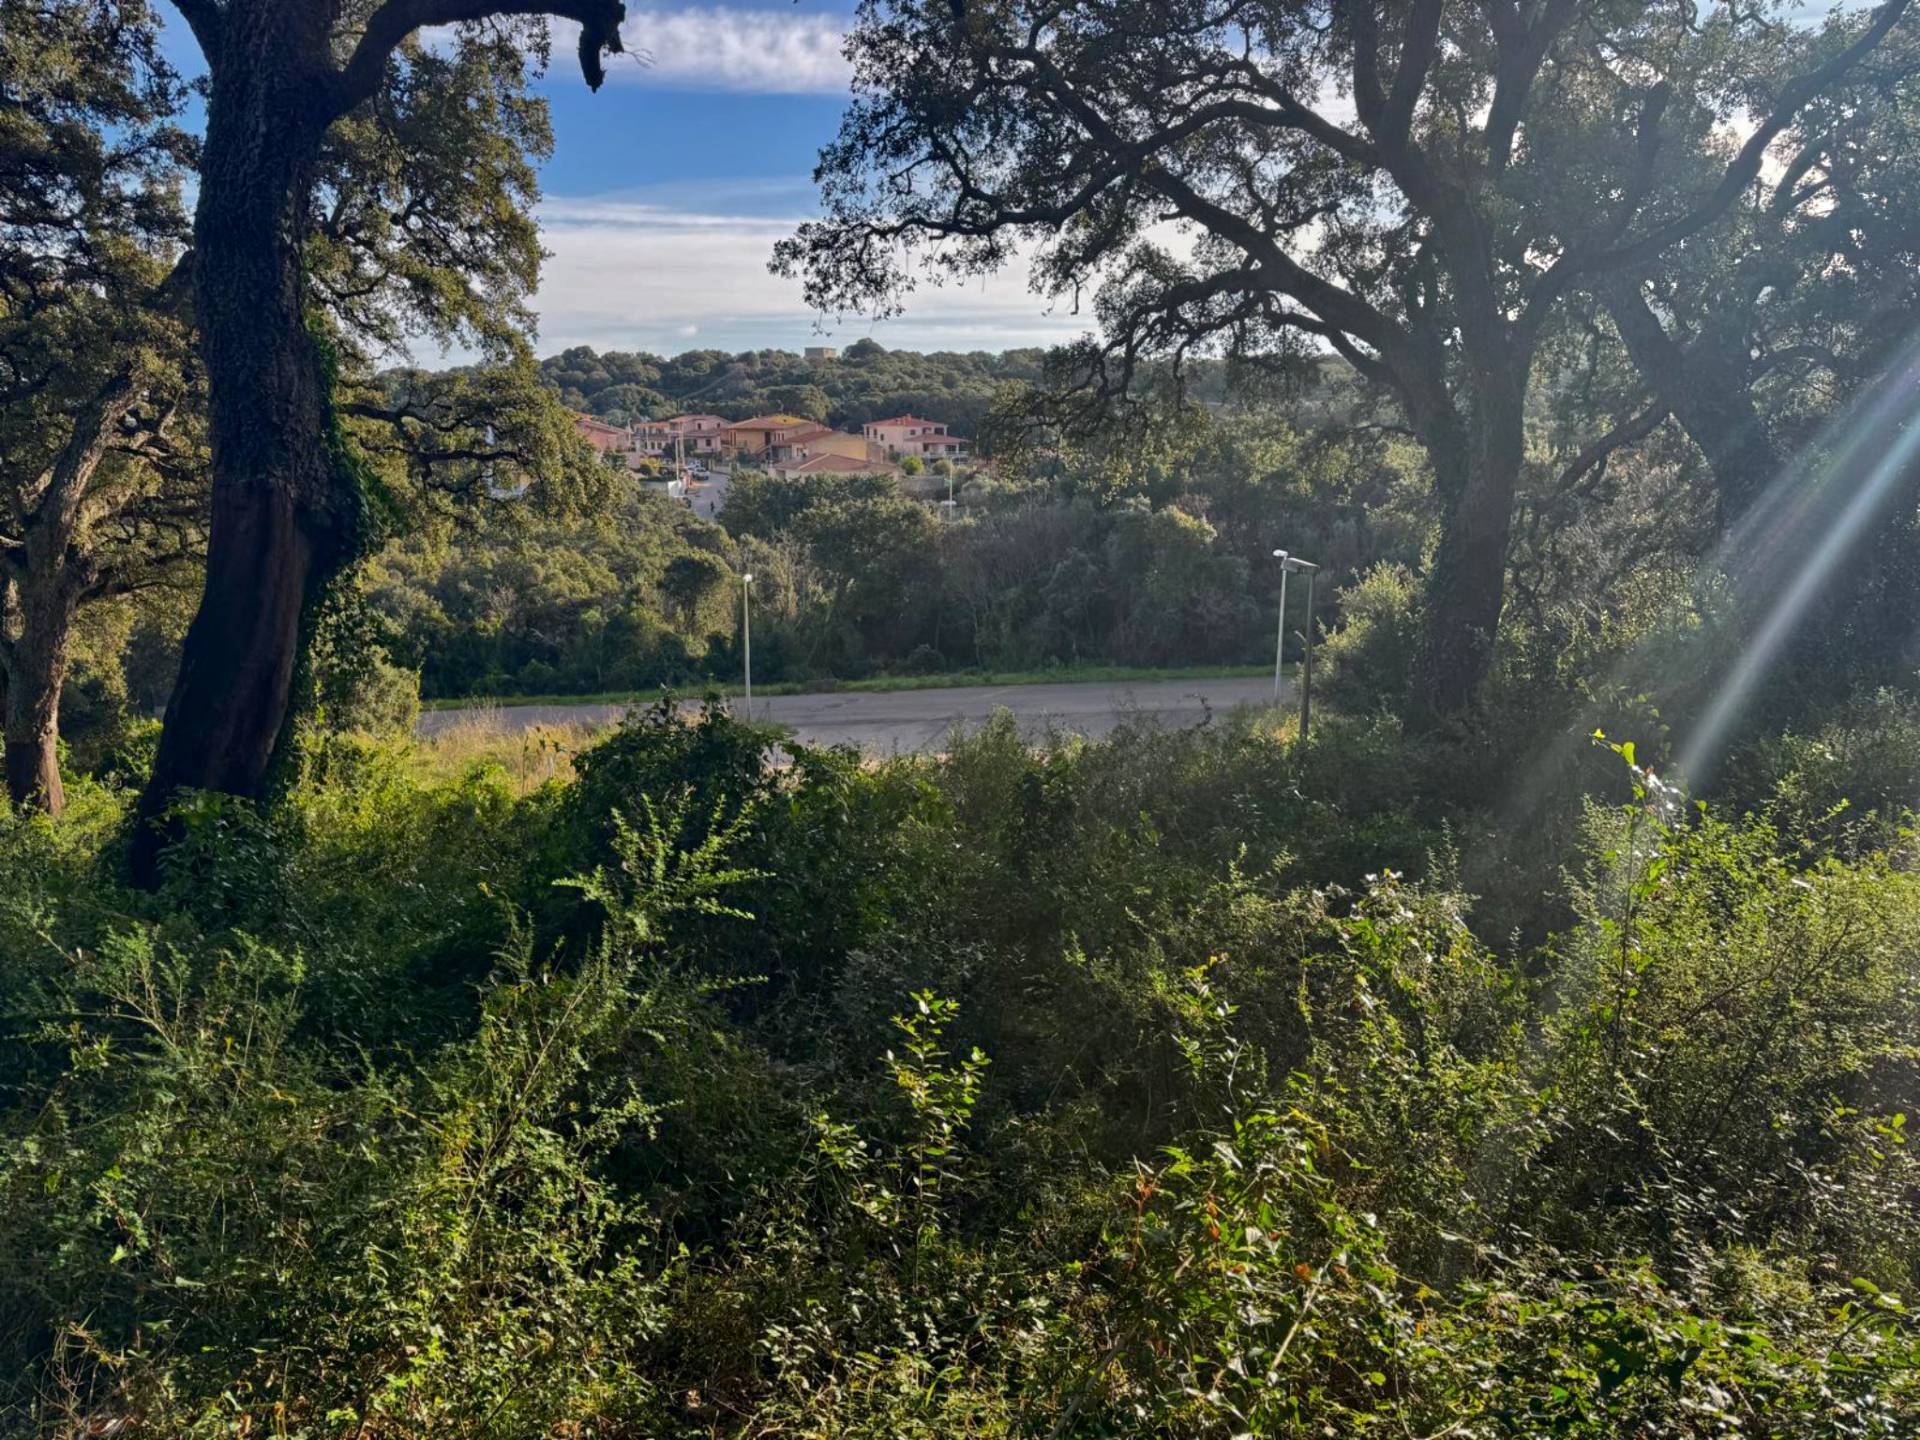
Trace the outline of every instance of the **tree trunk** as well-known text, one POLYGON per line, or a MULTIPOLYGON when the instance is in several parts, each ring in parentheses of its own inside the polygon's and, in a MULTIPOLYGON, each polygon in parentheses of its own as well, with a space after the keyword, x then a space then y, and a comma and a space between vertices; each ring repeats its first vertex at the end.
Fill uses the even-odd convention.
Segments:
POLYGON ((179 791, 190 787, 256 799, 263 794, 289 716, 294 671, 308 616, 352 551, 360 501, 349 478, 337 473, 330 446, 328 376, 305 316, 300 251, 316 158, 327 123, 321 81, 329 61, 323 6, 247 6, 231 10, 221 51, 208 57, 213 78, 195 224, 195 300, 208 384, 213 504, 203 599, 188 634, 130 856, 136 880, 151 884, 166 836, 156 823, 179 791))
POLYGON ((1636 369, 1660 402, 1667 406, 1706 459, 1715 481, 1718 532, 1724 537, 1732 533, 1781 471, 1782 461, 1750 392, 1745 324, 1735 315, 1709 325, 1691 345, 1683 347, 1669 335, 1635 283, 1623 282, 1608 288, 1604 301, 1636 369))
POLYGON ((21 633, 8 646, 9 662, 4 691, 4 760, 9 798, 14 807, 38 809, 57 817, 64 808, 64 793, 57 758, 59 704, 68 666, 71 633, 78 597, 56 577, 49 584, 24 586, 21 633))
POLYGON ((1470 426, 1462 428, 1450 412, 1440 423, 1417 423, 1432 464, 1442 507, 1440 537, 1427 589, 1422 684, 1427 707, 1438 716, 1454 716, 1467 710, 1490 668, 1503 604, 1513 508, 1524 448, 1524 378, 1494 371, 1477 378, 1475 409, 1470 426))

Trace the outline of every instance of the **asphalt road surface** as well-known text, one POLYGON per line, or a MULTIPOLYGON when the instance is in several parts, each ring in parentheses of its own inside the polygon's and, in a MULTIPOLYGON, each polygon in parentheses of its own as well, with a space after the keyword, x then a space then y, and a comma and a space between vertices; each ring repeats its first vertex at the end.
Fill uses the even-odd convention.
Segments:
MULTIPOLYGON (((1269 704, 1273 691, 1271 678, 959 687, 885 692, 840 692, 755 697, 753 718, 783 725, 803 744, 852 744, 873 755, 941 750, 956 726, 975 731, 1002 707, 1012 712, 1028 739, 1040 739, 1052 730, 1100 738, 1128 719, 1149 718, 1166 728, 1184 727, 1244 705, 1269 704)), ((548 724, 608 725, 616 722, 629 706, 613 704, 536 705, 423 712, 417 732, 428 737, 463 722, 477 721, 510 733, 548 724)), ((1290 679, 1285 692, 1290 700, 1296 692, 1290 679)))

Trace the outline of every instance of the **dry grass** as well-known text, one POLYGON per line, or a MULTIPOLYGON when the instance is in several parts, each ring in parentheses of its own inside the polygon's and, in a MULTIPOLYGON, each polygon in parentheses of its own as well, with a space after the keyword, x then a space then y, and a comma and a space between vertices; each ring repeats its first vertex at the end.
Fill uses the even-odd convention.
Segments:
POLYGON ((413 749, 414 761, 424 779, 437 782, 455 779, 478 765, 496 765, 505 772, 515 795, 524 795, 551 781, 572 779, 574 756, 595 742, 607 727, 583 724, 538 725, 522 729, 508 720, 498 707, 485 708, 431 736, 416 738, 413 749))

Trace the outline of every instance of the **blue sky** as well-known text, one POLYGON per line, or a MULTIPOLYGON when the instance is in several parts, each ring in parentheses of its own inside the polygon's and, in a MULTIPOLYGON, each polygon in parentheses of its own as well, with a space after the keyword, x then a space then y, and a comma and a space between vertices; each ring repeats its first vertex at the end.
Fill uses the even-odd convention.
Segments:
MULTIPOLYGON (((553 70, 539 83, 552 104, 556 153, 543 170, 542 231, 550 254, 537 304, 543 355, 576 344, 671 353, 691 348, 741 349, 849 342, 866 334, 893 348, 993 349, 1066 340, 1086 326, 1028 291, 1023 273, 915 296, 906 315, 878 324, 859 321, 827 326, 802 303, 797 285, 766 273, 771 245, 818 208, 809 176, 819 147, 832 136, 848 97, 848 69, 839 48, 852 8, 842 0, 723 4, 670 0, 653 6, 631 0, 624 37, 633 57, 612 57, 607 82, 597 94, 588 92, 573 62, 571 36, 556 24, 553 70)), ((201 69, 184 24, 173 18, 168 42, 182 68, 201 69)))

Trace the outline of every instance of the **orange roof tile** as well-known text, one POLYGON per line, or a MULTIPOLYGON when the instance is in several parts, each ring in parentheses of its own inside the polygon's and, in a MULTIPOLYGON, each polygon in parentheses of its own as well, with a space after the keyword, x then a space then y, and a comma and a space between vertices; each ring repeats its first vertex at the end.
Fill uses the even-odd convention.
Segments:
POLYGON ((809 474, 896 473, 898 467, 886 462, 859 459, 834 453, 825 453, 803 461, 781 467, 789 474, 809 474))
POLYGON ((816 427, 816 422, 797 416, 781 414, 759 416, 732 423, 724 428, 731 430, 746 430, 787 429, 797 427, 816 427))

